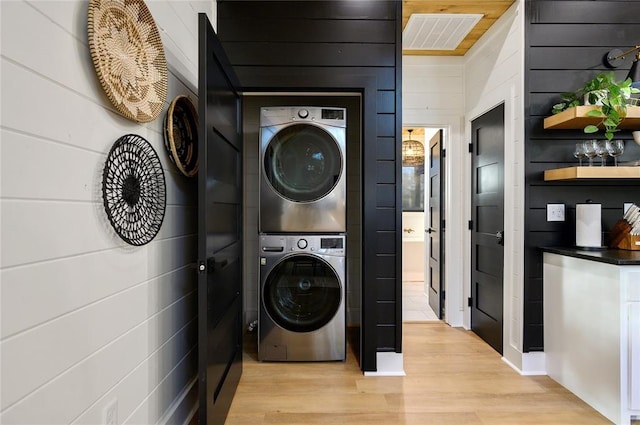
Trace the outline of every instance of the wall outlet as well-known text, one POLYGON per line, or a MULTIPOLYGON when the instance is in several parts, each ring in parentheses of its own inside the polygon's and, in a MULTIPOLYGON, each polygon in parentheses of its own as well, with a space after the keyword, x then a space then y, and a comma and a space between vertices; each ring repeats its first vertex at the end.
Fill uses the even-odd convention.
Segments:
POLYGON ((117 399, 114 399, 106 405, 103 410, 103 419, 102 423, 105 425, 118 425, 118 403, 117 399))
POLYGON ((565 204, 547 204, 547 222, 556 221, 565 221, 565 204))

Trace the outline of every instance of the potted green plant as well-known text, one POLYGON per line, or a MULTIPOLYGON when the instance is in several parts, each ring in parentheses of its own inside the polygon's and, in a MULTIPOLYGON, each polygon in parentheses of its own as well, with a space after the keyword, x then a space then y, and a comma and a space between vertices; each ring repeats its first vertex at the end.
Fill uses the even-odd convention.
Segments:
POLYGON ((598 74, 593 80, 597 79, 600 89, 606 91, 606 95, 602 97, 600 107, 587 112, 586 116, 601 118, 599 125, 587 125, 584 129, 584 133, 596 133, 600 124, 604 129, 606 140, 612 140, 615 132, 619 131, 618 126, 626 115, 628 102, 631 97, 631 94, 640 92, 638 89, 631 87, 632 82, 630 78, 622 81, 616 81, 614 72, 598 74))
POLYGON ((608 140, 612 140, 615 132, 619 131, 618 126, 626 115, 628 102, 632 94, 636 93, 640 93, 638 89, 631 87, 632 81, 628 79, 621 81, 616 81, 614 72, 607 73, 599 73, 592 79, 586 82, 584 86, 576 92, 561 94, 563 102, 554 105, 552 109, 552 113, 557 114, 568 108, 580 105, 580 97, 584 97, 584 103, 600 106, 586 113, 587 116, 602 119, 597 125, 588 125, 584 127, 584 132, 590 134, 599 131, 599 127, 602 126, 605 136, 608 140))

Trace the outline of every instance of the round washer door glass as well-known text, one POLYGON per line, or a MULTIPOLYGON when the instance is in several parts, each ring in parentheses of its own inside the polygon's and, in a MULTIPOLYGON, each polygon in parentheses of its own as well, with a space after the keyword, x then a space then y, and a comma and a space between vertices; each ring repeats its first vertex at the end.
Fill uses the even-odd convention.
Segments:
POLYGON ((322 328, 334 317, 339 308, 341 300, 341 286, 338 276, 331 266, 317 257, 306 255, 295 255, 285 259, 275 266, 267 277, 263 290, 263 302, 266 310, 273 321, 281 327, 287 330, 297 332, 309 332, 322 328))
POLYGON ((320 199, 330 193, 338 182, 342 169, 342 160, 341 153, 336 141, 329 133, 314 125, 302 124, 296 124, 285 128, 275 134, 269 143, 265 151, 264 162, 264 168, 266 176, 273 188, 283 197, 294 202, 310 202, 320 199))

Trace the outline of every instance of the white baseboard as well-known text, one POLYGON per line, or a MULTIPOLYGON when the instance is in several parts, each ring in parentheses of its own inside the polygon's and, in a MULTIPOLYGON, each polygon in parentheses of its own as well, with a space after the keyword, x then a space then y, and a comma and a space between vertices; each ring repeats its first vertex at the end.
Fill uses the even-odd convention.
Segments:
POLYGON ((365 372, 364 376, 406 376, 403 366, 403 353, 399 353, 377 352, 377 371, 373 372, 365 372))
POLYGON ((544 352, 532 352, 528 353, 522 353, 522 369, 519 368, 504 357, 501 359, 520 374, 524 376, 528 376, 547 375, 546 370, 546 358, 544 352))

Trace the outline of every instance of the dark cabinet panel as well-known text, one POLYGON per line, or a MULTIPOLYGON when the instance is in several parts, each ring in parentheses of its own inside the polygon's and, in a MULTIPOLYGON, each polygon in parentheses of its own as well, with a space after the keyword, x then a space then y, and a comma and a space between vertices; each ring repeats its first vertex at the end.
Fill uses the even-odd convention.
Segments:
POLYGON ((229 57, 232 63, 242 66, 255 65, 290 66, 395 66, 395 46, 391 44, 357 44, 335 43, 315 43, 253 42, 234 42, 226 41, 224 45, 229 52, 229 57))
MULTIPOLYGON (((393 1, 293 1, 289 0, 277 1, 271 1, 257 0, 253 1, 239 0, 218 0, 218 16, 219 22, 229 18, 239 22, 241 17, 254 19, 259 18, 267 20, 282 18, 294 18, 307 20, 320 19, 336 19, 385 20, 395 20, 398 15, 396 5, 393 1)), ((250 32, 250 28, 245 28, 250 32)))
MULTIPOLYGON (((608 23, 604 15, 602 21, 597 23, 574 25, 568 25, 563 23, 539 25, 532 26, 530 33, 530 46, 601 46, 606 49, 610 46, 627 46, 634 44, 629 42, 628 37, 625 33, 625 29, 629 31, 633 30, 636 25, 621 25, 613 23, 608 23), (581 31, 585 27, 589 27, 589 31, 581 31)), ((578 8, 575 15, 579 15, 580 11, 578 8)), ((612 9, 618 7, 611 5, 612 9)))
POLYGON ((400 330, 398 326, 392 325, 377 325, 377 333, 378 339, 377 343, 379 348, 379 351, 384 352, 389 352, 394 351, 395 341, 397 338, 397 334, 400 330))
MULTIPOLYGON (((395 232, 378 232, 376 240, 376 249, 378 253, 394 254, 396 250, 395 244, 397 236, 395 232)), ((381 293, 378 296, 379 299, 383 299, 381 293)), ((393 299, 393 297, 389 298, 388 296, 384 299, 393 299)))
POLYGON ((243 18, 240 26, 234 21, 220 19, 219 31, 225 34, 225 39, 229 42, 288 42, 294 40, 301 40, 305 43, 324 43, 343 42, 347 41, 351 43, 382 43, 395 44, 394 29, 395 24, 394 20, 368 20, 350 19, 346 20, 330 19, 317 20, 293 18, 276 18, 266 21, 261 17, 256 18, 243 18), (246 30, 251 27, 251 31, 246 30))
POLYGON ((303 90, 323 88, 331 88, 342 91, 360 90, 362 87, 354 83, 349 84, 345 83, 341 84, 335 81, 339 77, 360 76, 364 78, 375 78, 375 89, 380 90, 395 90, 397 77, 395 67, 364 67, 360 66, 350 67, 334 67, 329 70, 321 67, 305 66, 292 66, 288 67, 278 66, 267 66, 263 64, 243 66, 238 64, 234 68, 239 79, 246 90, 258 90, 262 91, 277 88, 284 88, 288 90, 303 90))
POLYGON ((378 184, 377 186, 376 207, 386 207, 391 208, 395 207, 396 195, 396 186, 393 184, 378 184))
POLYGON ((602 17, 606 15, 608 23, 623 24, 637 24, 637 17, 640 13, 640 4, 632 1, 621 2, 621 4, 616 4, 616 2, 604 1, 587 1, 581 0, 567 1, 548 0, 532 2, 533 11, 532 18, 534 23, 544 23, 579 24, 579 25, 602 22, 602 17))
POLYGON ((395 160, 396 146, 395 139, 392 137, 378 137, 376 144, 376 160, 395 160))

